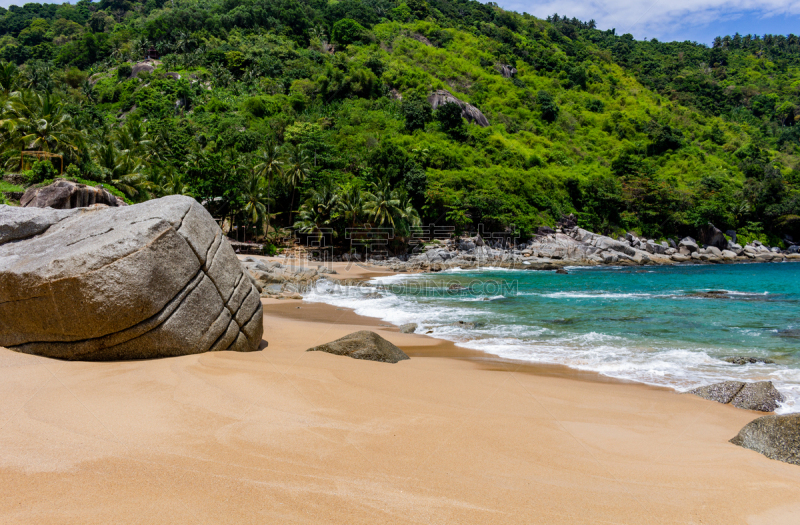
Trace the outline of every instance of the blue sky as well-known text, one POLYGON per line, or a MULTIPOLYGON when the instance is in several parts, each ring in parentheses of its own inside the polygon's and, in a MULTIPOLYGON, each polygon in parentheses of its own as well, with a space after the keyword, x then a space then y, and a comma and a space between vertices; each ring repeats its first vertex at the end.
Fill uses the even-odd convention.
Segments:
MULTIPOLYGON (((708 44, 717 36, 732 35, 737 32, 759 34, 800 34, 800 0, 565 0, 497 0, 498 4, 507 9, 529 13, 543 18, 556 13, 585 20, 594 19, 601 29, 617 28, 617 34, 632 33, 636 39, 657 38, 662 41, 679 40, 692 40, 708 44)), ((0 0, 0 6, 7 7, 12 4, 22 5, 28 0, 0 0)))
POLYGON ((507 9, 529 13, 538 17, 546 17, 555 13, 585 20, 594 19, 600 29, 616 28, 617 34, 632 33, 636 39, 657 38, 662 41, 689 40, 710 44, 715 36, 733 35, 737 32, 759 34, 800 34, 800 0, 583 0, 540 0, 534 1, 514 0, 499 0, 498 4, 507 9))

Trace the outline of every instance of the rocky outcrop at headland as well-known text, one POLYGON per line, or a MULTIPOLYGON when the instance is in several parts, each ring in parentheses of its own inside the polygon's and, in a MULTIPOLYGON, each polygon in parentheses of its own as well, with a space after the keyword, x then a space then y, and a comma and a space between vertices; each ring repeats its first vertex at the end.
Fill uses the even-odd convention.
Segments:
POLYGON ((731 443, 756 451, 772 459, 800 466, 800 414, 790 414, 788 415, 772 415, 761 417, 749 423, 741 430, 737 436, 730 440, 731 443))
POLYGON ((125 206, 126 204, 123 200, 113 195, 101 186, 95 187, 66 180, 58 180, 49 185, 41 187, 31 187, 24 194, 20 200, 21 206, 26 207, 69 209, 93 206, 98 204, 112 207, 125 206))
POLYGON ((201 205, 189 197, 172 196, 128 207, 59 210, 0 206, 0 317, 0 345, 22 352, 69 360, 123 360, 183 355, 218 350, 252 351, 258 349, 262 335, 262 310, 259 295, 215 221, 201 205))
POLYGON ((389 267, 393 271, 437 271, 455 267, 464 268, 495 267, 536 270, 554 270, 566 266, 618 265, 623 266, 693 264, 717 264, 737 262, 769 262, 800 261, 800 254, 794 245, 784 251, 774 248, 768 248, 755 241, 743 247, 728 240, 726 250, 704 245, 690 236, 677 241, 673 238, 658 242, 652 239, 640 238, 630 232, 624 237, 613 238, 590 232, 576 226, 572 217, 566 217, 557 228, 540 227, 536 236, 525 242, 519 242, 508 235, 500 234, 493 238, 465 237, 431 241, 416 247, 413 253, 382 261, 369 260, 370 264, 389 267))
POLYGON ((375 333, 367 330, 363 330, 348 335, 335 341, 308 349, 307 352, 320 351, 338 355, 347 356, 356 359, 360 359, 392 363, 410 359, 403 351, 393 344, 375 333))
POLYGON ((449 103, 456 103, 462 110, 462 116, 469 121, 477 124, 483 127, 489 126, 489 122, 483 113, 474 106, 463 101, 457 98, 449 92, 445 90, 435 90, 427 99, 434 109, 442 105, 449 103))

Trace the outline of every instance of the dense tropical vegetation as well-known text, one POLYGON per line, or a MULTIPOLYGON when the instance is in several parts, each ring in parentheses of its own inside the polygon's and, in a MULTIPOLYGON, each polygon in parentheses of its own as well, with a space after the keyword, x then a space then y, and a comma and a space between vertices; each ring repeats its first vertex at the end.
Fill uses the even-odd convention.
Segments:
MULTIPOLYGON (((787 234, 800 238, 800 41, 793 35, 719 37, 711 47, 689 42, 640 41, 557 15, 542 20, 471 0, 169 0, 80 0, 76 5, 28 4, 0 12, 0 170, 20 172, 20 151, 44 151, 63 155, 66 176, 111 188, 132 202, 172 194, 189 194, 203 203, 215 217, 228 219, 256 238, 286 226, 314 236, 330 230, 341 243, 346 227, 395 227, 402 241, 419 222, 503 231, 514 226, 526 235, 573 212, 584 227, 612 234, 631 229, 650 237, 691 234, 707 222, 776 243, 787 234), (455 103, 432 109, 425 97, 444 89, 483 112, 490 126, 468 123, 455 103), (503 65, 516 68, 516 75, 503 75, 503 65)), ((27 185, 52 180, 56 170, 47 160, 22 166, 27 185)))

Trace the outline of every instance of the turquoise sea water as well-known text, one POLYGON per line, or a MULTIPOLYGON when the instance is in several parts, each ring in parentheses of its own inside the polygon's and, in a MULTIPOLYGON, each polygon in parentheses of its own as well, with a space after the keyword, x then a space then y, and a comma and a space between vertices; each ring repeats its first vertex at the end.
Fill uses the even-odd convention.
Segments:
POLYGON ((361 289, 322 289, 307 298, 354 308, 358 313, 378 317, 396 324, 418 322, 418 331, 455 341, 459 345, 507 358, 546 363, 556 363, 613 376, 682 390, 727 379, 770 380, 788 397, 780 412, 800 411, 800 263, 633 268, 573 268, 567 276, 550 272, 505 270, 455 271, 375 279, 361 289), (733 365, 720 359, 726 356, 753 356, 775 360, 774 364, 733 365), (457 321, 473 323, 474 327, 452 326, 457 321))

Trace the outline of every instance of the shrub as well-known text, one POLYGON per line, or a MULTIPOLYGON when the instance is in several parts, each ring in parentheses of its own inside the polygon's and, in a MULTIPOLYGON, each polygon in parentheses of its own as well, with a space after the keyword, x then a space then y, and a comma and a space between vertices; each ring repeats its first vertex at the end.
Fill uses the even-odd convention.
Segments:
POLYGON ((274 256, 278 254, 279 253, 279 249, 274 244, 268 243, 269 244, 264 244, 261 251, 262 251, 262 255, 269 256, 274 256))
POLYGON ((117 76, 118 80, 123 81, 121 80, 126 80, 131 76, 132 72, 132 67, 128 62, 119 66, 117 70, 117 76))
POLYGON ((597 113, 602 113, 604 110, 604 102, 599 99, 590 99, 586 104, 587 110, 597 113))
POLYGON ((552 122, 556 120, 559 114, 560 109, 551 95, 545 91, 539 91, 537 95, 537 101, 539 105, 542 117, 542 119, 548 122, 552 122))
POLYGON ((442 130, 456 140, 461 139, 463 140, 466 136, 466 128, 463 120, 461 107, 457 104, 453 102, 449 102, 438 107, 435 116, 442 126, 442 130))
POLYGON ((81 176, 81 171, 76 164, 71 164, 67 166, 64 172, 64 176, 68 178, 73 178, 81 176))
POLYGON ((46 180, 51 179, 58 175, 58 171, 49 160, 40 160, 33 163, 31 169, 24 172, 26 178, 30 184, 38 184, 46 180))
POLYGON ((333 41, 342 46, 346 46, 361 40, 366 30, 356 21, 352 19, 346 18, 335 23, 331 34, 333 41))
MULTIPOLYGON (((402 105, 402 109, 405 120, 406 129, 410 132, 419 129, 424 129, 425 125, 432 119, 432 110, 430 104, 424 98, 410 98, 403 101, 402 105)), ((460 116, 460 107, 459 109, 459 118, 460 116)))

